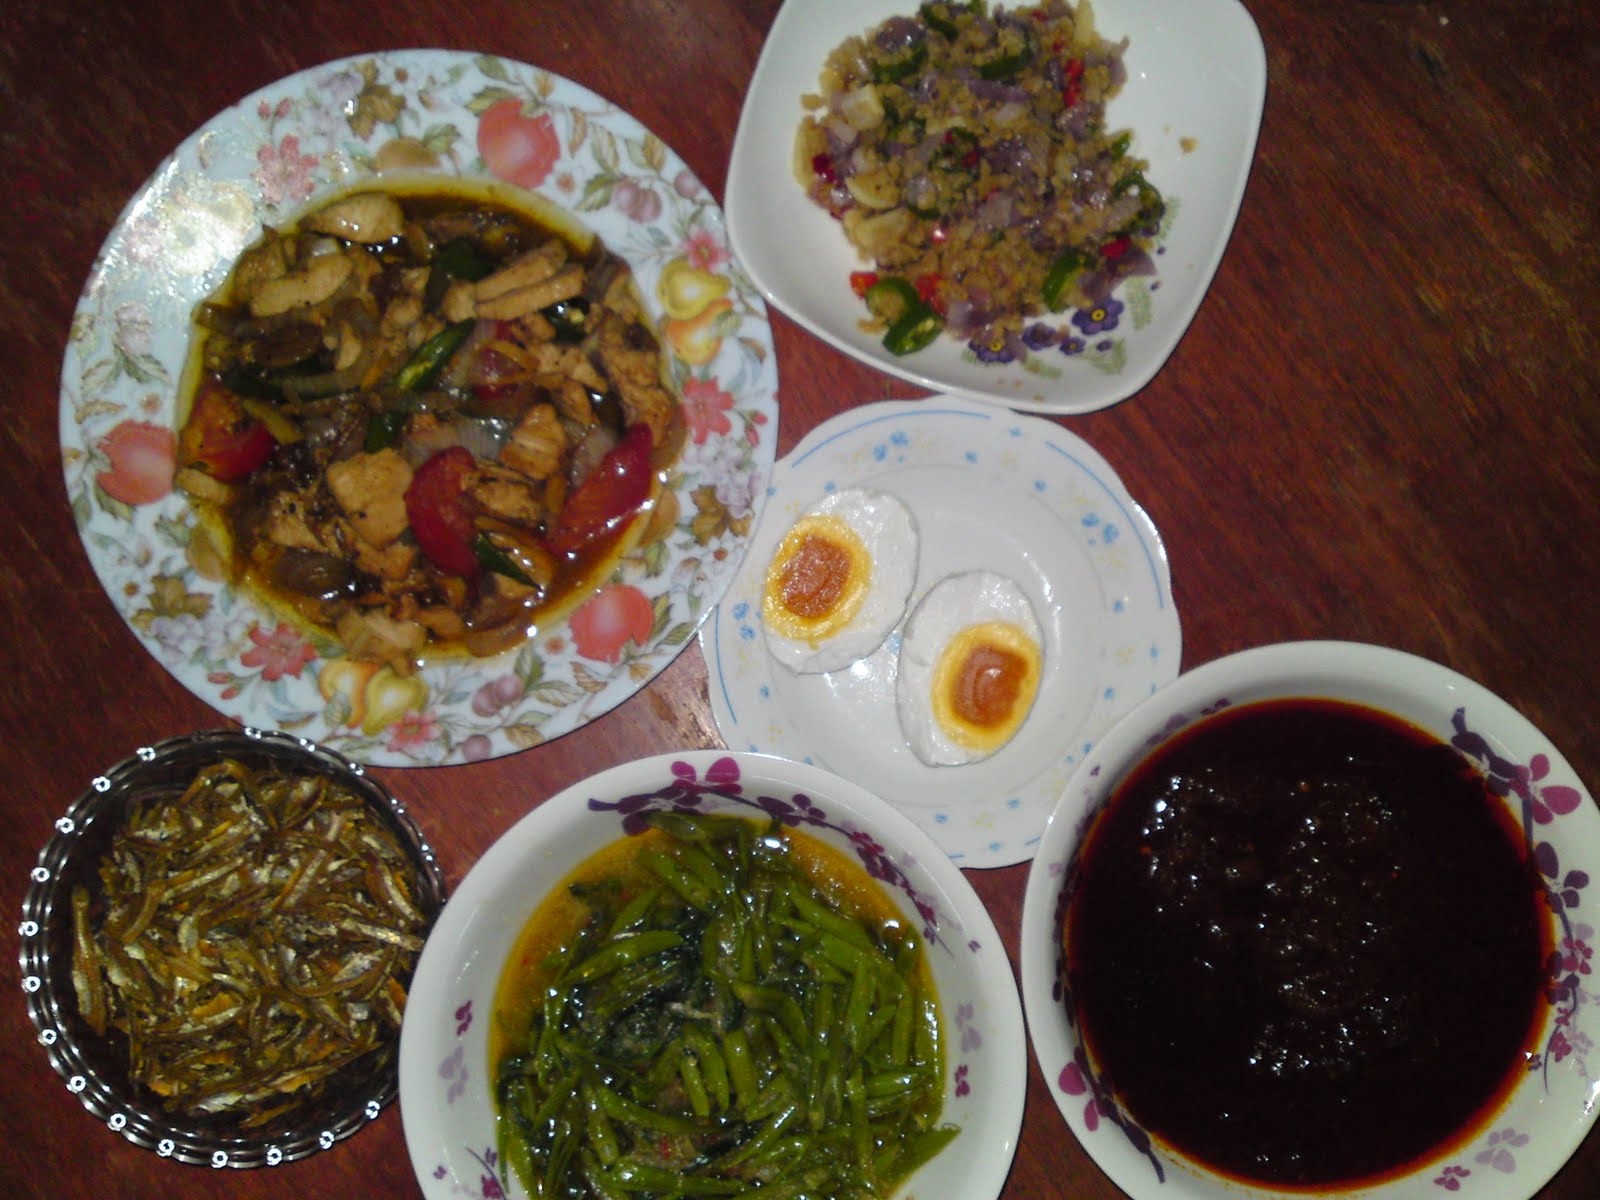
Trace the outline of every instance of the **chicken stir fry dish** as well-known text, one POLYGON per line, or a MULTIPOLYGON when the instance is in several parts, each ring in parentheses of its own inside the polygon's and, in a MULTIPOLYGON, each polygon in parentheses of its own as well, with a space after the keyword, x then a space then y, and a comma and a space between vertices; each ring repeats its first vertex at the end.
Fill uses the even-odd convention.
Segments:
POLYGON ((406 668, 433 652, 497 653, 597 586, 643 525, 660 477, 683 441, 680 408, 627 266, 597 240, 585 248, 529 213, 467 194, 363 192, 334 200, 284 230, 271 229, 241 256, 224 291, 198 309, 201 339, 191 407, 180 433, 177 481, 201 507, 228 575, 342 642, 349 656, 406 668))

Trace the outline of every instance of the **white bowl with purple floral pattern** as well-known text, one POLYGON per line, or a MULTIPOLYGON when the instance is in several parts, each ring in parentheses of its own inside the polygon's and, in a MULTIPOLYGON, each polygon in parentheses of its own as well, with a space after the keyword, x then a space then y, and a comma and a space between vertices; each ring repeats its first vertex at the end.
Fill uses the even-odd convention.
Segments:
POLYGON ((1117 1186, 1137 1200, 1264 1200, 1284 1193, 1212 1174, 1140 1126, 1084 1048, 1066 978, 1061 930, 1081 836, 1118 785, 1153 749, 1193 722, 1228 707, 1284 698, 1328 699, 1364 706, 1398 717, 1457 750, 1485 779, 1491 793, 1502 798, 1538 877, 1554 925, 1545 989, 1549 1004, 1537 1045, 1526 1056, 1528 1070, 1489 1119, 1407 1168, 1338 1192, 1365 1200, 1473 1200, 1529 1200, 1574 1152, 1593 1124, 1600 1041, 1600 994, 1590 985, 1589 961, 1596 938, 1590 880, 1600 876, 1600 811, 1566 760, 1530 722, 1486 688, 1438 664, 1397 650, 1356 643, 1309 641, 1263 646, 1213 661, 1185 674, 1131 711, 1096 746, 1076 770, 1046 829, 1027 883, 1021 933, 1022 988, 1033 1048, 1058 1109, 1087 1151, 1117 1186))
POLYGON ((428 1199, 521 1197, 523 1188, 498 1160, 496 1116, 491 1090, 488 1030, 501 971, 533 911, 573 868, 598 850, 642 828, 641 815, 656 810, 773 817, 857 859, 923 936, 938 994, 945 1051, 945 1100, 941 1121, 960 1126, 957 1139, 903 1186, 920 1200, 989 1200, 998 1194, 1010 1168, 1021 1124, 1026 1080, 1026 1048, 1021 1007, 1005 950, 984 906, 955 864, 928 836, 883 799, 820 768, 757 754, 702 750, 650 757, 608 769, 542 802, 498 840, 468 872, 437 922, 420 959, 407 1003, 400 1053, 400 1104, 407 1144, 423 1193, 428 1199))

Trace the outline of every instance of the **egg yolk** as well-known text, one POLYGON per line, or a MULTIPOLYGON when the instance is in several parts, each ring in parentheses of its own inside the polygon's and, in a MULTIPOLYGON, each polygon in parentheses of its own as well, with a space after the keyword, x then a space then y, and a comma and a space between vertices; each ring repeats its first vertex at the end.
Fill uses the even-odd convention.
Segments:
POLYGON ((860 538, 846 523, 830 515, 803 516, 782 539, 769 566, 763 597, 763 618, 774 631, 793 640, 804 640, 814 644, 836 634, 850 623, 862 606, 870 583, 872 558, 860 538))
POLYGON ((945 734, 958 744, 973 750, 993 750, 1006 742, 1021 725, 1031 707, 1039 683, 1040 657, 1037 645, 1019 626, 1006 622, 989 622, 963 628, 945 645, 934 670, 931 696, 934 717, 945 734))

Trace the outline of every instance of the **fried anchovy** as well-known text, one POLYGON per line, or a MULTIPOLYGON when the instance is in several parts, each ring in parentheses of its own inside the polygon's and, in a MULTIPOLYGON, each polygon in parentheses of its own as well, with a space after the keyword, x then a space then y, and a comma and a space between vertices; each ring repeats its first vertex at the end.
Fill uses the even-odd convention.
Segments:
POLYGON ((128 1037, 131 1077, 175 1110, 195 1112, 244 1111, 250 1124, 264 1122, 346 1064, 369 1053, 392 1055, 409 977, 426 932, 421 900, 402 846, 359 797, 327 778, 250 769, 230 759, 204 769, 181 796, 166 795, 137 804, 99 865, 101 889, 74 889, 73 981, 83 1019, 100 1033, 114 1026, 128 1037))

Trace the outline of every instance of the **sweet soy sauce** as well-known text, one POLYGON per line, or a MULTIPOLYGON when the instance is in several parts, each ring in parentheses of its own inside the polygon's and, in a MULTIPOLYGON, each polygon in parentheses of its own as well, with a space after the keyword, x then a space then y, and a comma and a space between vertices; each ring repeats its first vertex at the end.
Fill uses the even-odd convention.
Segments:
POLYGON ((1543 965, 1553 934, 1540 883, 1509 813, 1463 756, 1429 735, 1385 713, 1337 702, 1295 699, 1241 706, 1204 719, 1157 749, 1116 791, 1089 834, 1066 916, 1067 967, 1073 1006, 1091 1059, 1133 1121, 1179 1153, 1227 1176, 1283 1187, 1346 1187, 1396 1174, 1450 1150, 1490 1118, 1521 1076, 1546 1019, 1543 965))

